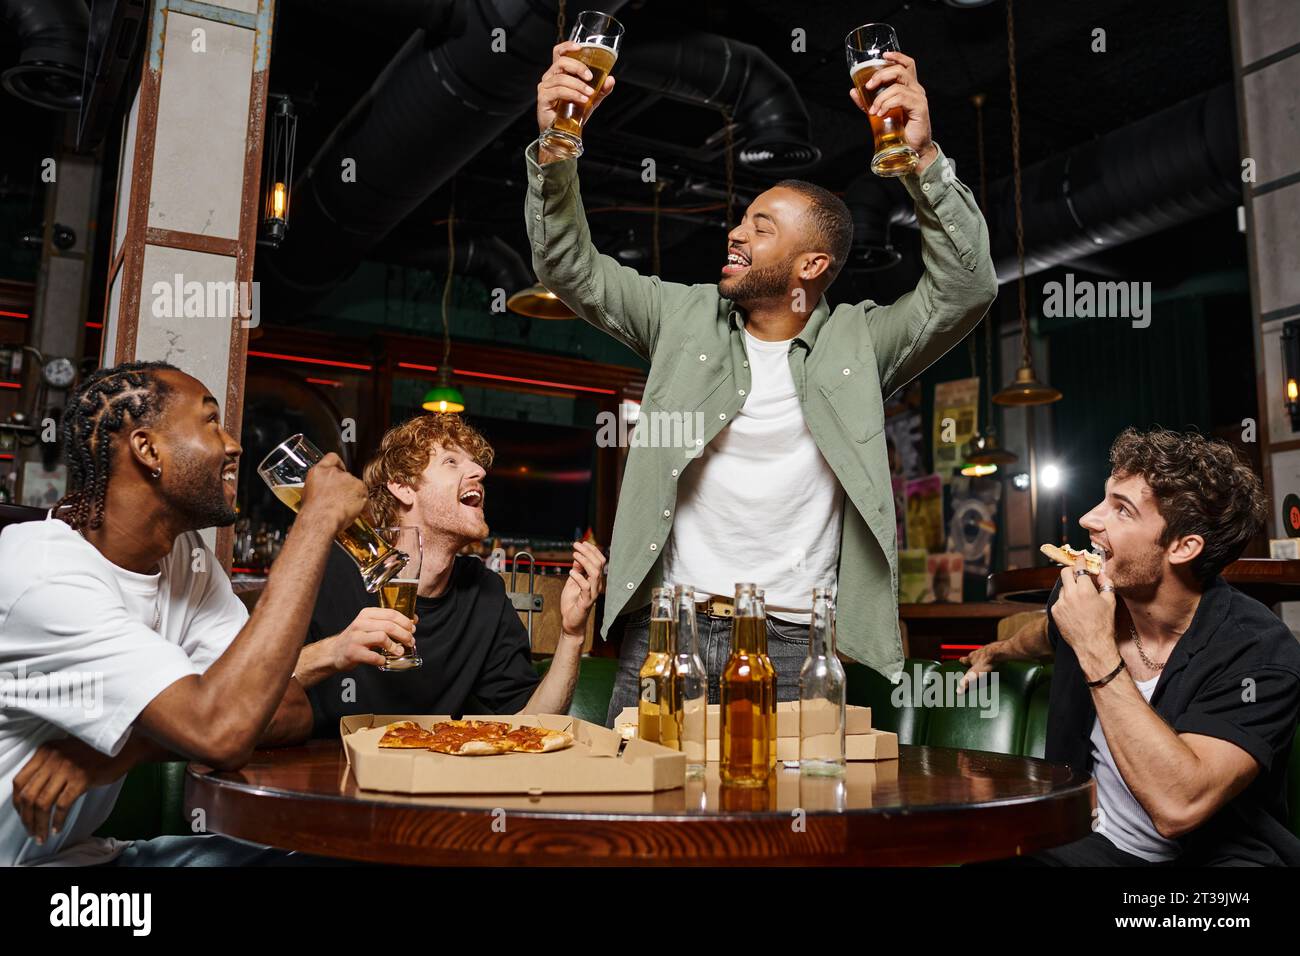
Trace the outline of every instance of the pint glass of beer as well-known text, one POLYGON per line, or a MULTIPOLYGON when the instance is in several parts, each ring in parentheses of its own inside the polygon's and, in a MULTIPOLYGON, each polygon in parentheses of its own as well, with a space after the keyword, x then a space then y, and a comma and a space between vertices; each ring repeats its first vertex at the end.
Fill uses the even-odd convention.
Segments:
MULTIPOLYGON (((582 44, 581 48, 566 54, 584 64, 592 72, 592 79, 586 83, 598 94, 616 61, 624 32, 624 26, 613 17, 597 11, 583 11, 578 16, 569 40, 582 44)), ((540 136, 540 145, 567 158, 577 158, 583 154, 582 129, 593 108, 595 96, 584 104, 563 100, 558 103, 554 123, 540 136)))
MULTIPOLYGON (((258 467, 258 472, 277 498, 297 513, 300 507, 307 473, 324 455, 301 434, 296 434, 282 442, 266 456, 258 467)), ((367 591, 373 592, 402 570, 408 556, 385 543, 362 517, 358 517, 351 525, 339 533, 336 539, 358 566, 367 591)))
MULTIPOLYGON (((865 106, 869 108, 877 95, 888 83, 870 91, 866 90, 866 83, 878 71, 891 64, 882 55, 890 51, 899 52, 898 40, 892 26, 877 23, 863 25, 850 32, 845 39, 846 56, 852 80, 865 106)), ((871 162, 871 170, 881 177, 896 177, 912 172, 919 161, 918 155, 905 141, 903 133, 906 122, 906 110, 896 107, 880 115, 869 114, 873 135, 875 151, 871 162)))
MULTIPOLYGON (((404 566, 398 574, 381 585, 378 592, 380 607, 395 610, 409 618, 414 618, 417 592, 420 576, 422 553, 422 542, 419 528, 411 526, 376 528, 380 538, 393 549, 409 556, 404 566)), ((414 669, 423 665, 417 649, 405 650, 401 656, 391 656, 387 650, 382 652, 387 662, 378 669, 386 671, 397 671, 414 669)))

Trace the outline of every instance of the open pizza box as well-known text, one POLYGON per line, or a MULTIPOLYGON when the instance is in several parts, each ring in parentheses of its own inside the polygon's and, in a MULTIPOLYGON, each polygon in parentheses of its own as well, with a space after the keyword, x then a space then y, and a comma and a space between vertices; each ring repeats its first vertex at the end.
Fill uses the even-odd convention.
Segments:
POLYGON ((451 717, 422 715, 353 715, 340 718, 340 732, 346 757, 360 789, 416 794, 557 793, 586 793, 652 792, 685 786, 685 754, 648 741, 632 740, 619 753, 623 739, 616 731, 564 715, 466 715, 467 719, 506 721, 513 726, 538 726, 574 735, 572 747, 545 753, 508 753, 489 756, 458 756, 425 750, 381 749, 377 746, 387 724, 411 720, 426 728, 451 717))
MULTIPOLYGON (((853 761, 898 759, 897 734, 871 728, 871 708, 851 705, 846 706, 846 758, 853 761)), ((800 701, 777 702, 777 761, 797 761, 799 757, 800 701)), ((707 706, 706 725, 706 760, 719 761, 720 707, 712 704, 707 706)), ((630 727, 629 734, 635 738, 639 712, 633 707, 622 709, 614 726, 622 733, 630 727)))

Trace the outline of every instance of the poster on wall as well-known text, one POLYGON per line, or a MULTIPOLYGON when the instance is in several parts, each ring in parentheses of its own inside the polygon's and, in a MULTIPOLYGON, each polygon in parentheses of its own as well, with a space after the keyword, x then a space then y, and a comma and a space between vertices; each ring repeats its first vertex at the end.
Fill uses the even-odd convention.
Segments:
POLYGON ((908 481, 906 487, 906 540, 909 548, 920 549, 932 553, 944 552, 946 546, 943 521, 943 487, 938 475, 929 475, 924 478, 908 481))
POLYGON ((927 554, 927 575, 930 594, 936 603, 961 603, 963 595, 963 556, 958 553, 943 553, 941 554, 927 554))
POLYGON ((991 572, 992 550, 998 528, 997 524, 998 508, 1003 484, 996 479, 955 476, 950 486, 951 498, 951 514, 948 525, 947 550, 963 555, 966 573, 983 576, 991 572))
POLYGON ((922 429, 921 402, 922 397, 920 381, 915 381, 895 393, 885 405, 885 431, 888 456, 891 474, 910 479, 919 478, 927 473, 924 461, 924 443, 922 429))
POLYGON ((67 480, 67 469, 65 464, 58 464, 48 471, 40 461, 24 462, 21 504, 32 507, 49 508, 64 496, 67 480))
POLYGON ((978 430, 979 377, 939 383, 935 385, 933 424, 933 470, 945 484, 951 480, 954 470, 962 464, 962 450, 978 430))
POLYGON ((927 564, 928 554, 924 549, 903 549, 898 552, 898 600, 900 604, 913 603, 933 603, 934 596, 931 590, 927 564))

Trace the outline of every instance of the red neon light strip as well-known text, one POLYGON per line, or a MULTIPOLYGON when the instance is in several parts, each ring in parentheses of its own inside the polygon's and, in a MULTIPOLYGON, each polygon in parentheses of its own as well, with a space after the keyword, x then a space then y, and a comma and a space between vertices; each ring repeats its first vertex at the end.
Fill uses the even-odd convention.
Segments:
MULTIPOLYGON (((615 390, 566 383, 471 371, 457 368, 452 368, 453 375, 542 386, 573 391, 579 391, 610 395, 616 394, 615 390)), ((432 372, 436 372, 438 367, 411 363, 399 362, 397 367, 432 372)))
POLYGON ((85 327, 93 329, 103 329, 103 322, 89 322, 89 321, 85 323, 85 327))
POLYGON ((308 377, 304 380, 309 383, 319 384, 334 387, 341 387, 343 383, 337 380, 318 378, 308 377))
POLYGON ((19 389, 22 387, 20 383, 10 382, 0 382, 0 387, 10 388, 15 389, 19 389))
POLYGON ((15 456, 12 454, 0 454, 0 460, 14 460, 15 456))
POLYGON ((30 318, 30 314, 17 312, 0 310, 0 317, 9 317, 13 318, 26 319, 30 318))
POLYGON ((373 371, 372 366, 366 364, 354 363, 277 353, 249 350, 247 354, 251 357, 267 358, 288 361, 367 371, 373 371))

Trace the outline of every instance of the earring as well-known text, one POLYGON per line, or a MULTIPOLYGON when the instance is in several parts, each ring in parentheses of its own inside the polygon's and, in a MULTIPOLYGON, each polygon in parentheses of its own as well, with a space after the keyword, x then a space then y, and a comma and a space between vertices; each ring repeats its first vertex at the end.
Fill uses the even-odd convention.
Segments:
POLYGON ((152 478, 156 479, 160 478, 161 474, 161 468, 157 468, 152 471, 152 478))

